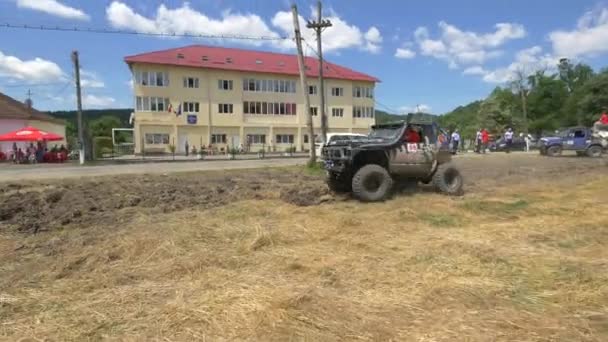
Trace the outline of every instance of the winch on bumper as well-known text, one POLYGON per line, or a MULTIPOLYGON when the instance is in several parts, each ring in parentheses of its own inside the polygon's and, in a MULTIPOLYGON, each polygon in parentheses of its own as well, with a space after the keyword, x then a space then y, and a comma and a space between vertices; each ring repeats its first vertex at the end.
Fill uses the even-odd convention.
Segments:
POLYGON ((324 168, 328 171, 340 173, 344 172, 350 165, 352 151, 350 147, 324 147, 322 151, 322 156, 324 163, 324 168))

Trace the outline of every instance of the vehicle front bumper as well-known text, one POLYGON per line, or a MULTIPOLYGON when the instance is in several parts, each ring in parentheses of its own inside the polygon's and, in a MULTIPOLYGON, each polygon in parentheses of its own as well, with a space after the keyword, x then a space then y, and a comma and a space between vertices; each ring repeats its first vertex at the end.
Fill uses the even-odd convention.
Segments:
POLYGON ((350 161, 348 160, 325 160, 323 161, 324 165, 324 169, 330 172, 342 173, 346 171, 349 167, 350 165, 350 161))

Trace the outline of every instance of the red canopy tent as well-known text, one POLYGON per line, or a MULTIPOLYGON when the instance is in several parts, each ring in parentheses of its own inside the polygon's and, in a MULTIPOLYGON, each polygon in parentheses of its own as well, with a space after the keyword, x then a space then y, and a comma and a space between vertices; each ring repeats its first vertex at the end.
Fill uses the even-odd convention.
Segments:
POLYGON ((0 135, 0 141, 20 142, 47 141, 60 141, 64 138, 56 134, 40 130, 34 127, 29 126, 15 131, 0 135))

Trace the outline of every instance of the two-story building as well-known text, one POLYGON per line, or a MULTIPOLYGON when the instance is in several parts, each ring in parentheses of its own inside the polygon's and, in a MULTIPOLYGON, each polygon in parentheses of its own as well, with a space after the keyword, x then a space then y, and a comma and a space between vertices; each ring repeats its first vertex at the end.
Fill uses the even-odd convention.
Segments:
MULTIPOLYGON (((169 151, 172 144, 178 152, 183 152, 187 144, 198 148, 202 145, 222 149, 243 145, 256 153, 262 147, 278 151, 294 146, 299 151, 308 149, 307 113, 305 113, 305 91, 309 92, 315 132, 320 132, 320 104, 318 74, 318 59, 308 57, 305 61, 309 89, 301 89, 297 59, 295 55, 196 45, 125 57, 133 76, 135 117, 134 124, 135 152, 150 151, 169 151)), ((374 122, 374 89, 377 78, 325 61, 324 68, 326 99, 326 108, 329 132, 345 132, 366 133, 374 122)))

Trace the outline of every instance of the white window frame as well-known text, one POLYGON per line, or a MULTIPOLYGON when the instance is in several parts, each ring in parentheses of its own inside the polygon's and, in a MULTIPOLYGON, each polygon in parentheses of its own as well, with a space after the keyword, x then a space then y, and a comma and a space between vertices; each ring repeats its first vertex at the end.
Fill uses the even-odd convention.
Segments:
POLYGON ((223 114, 233 114, 233 104, 227 104, 219 103, 218 106, 218 113, 223 114))
POLYGON ((288 144, 293 145, 295 140, 295 138, 293 134, 277 134, 275 137, 277 145, 278 144, 288 144))
POLYGON ((317 95, 318 93, 317 85, 309 85, 308 88, 309 95, 317 95))
POLYGON ((248 134, 246 137, 247 140, 246 140, 248 144, 266 144, 266 135, 264 134, 248 134))
POLYGON ((313 116, 318 116, 318 109, 320 108, 313 106, 310 107, 310 112, 312 115, 313 116))
POLYGON ((198 102, 183 102, 182 107, 182 112, 187 113, 200 113, 200 103, 198 102))
POLYGON ((344 112, 344 108, 332 108, 332 117, 343 117, 344 112))
POLYGON ((343 94, 344 88, 342 87, 332 87, 332 92, 331 90, 332 96, 337 97, 341 97, 345 96, 343 94))
POLYGON ((166 133, 145 133, 145 145, 168 145, 170 140, 170 135, 166 133))
POLYGON ((227 136, 228 135, 219 133, 217 134, 212 134, 211 137, 211 143, 214 144, 226 144, 227 142, 227 136))
POLYGON ((183 84, 184 88, 194 89, 198 89, 200 84, 199 79, 200 78, 194 77, 184 77, 183 80, 183 84))

